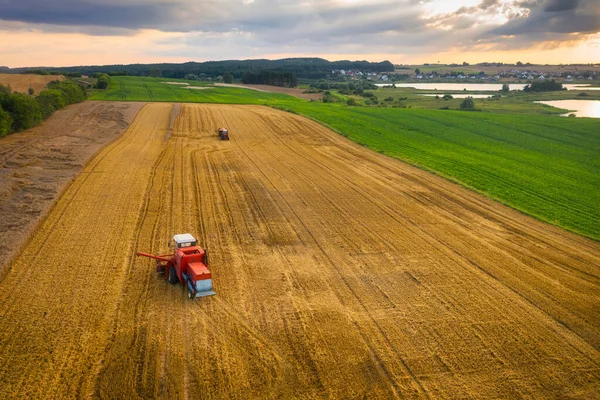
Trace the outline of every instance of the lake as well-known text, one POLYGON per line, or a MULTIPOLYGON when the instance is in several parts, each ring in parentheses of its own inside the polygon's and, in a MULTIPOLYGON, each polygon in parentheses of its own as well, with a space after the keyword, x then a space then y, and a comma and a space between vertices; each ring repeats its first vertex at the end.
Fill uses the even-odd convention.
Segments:
POLYGON ((577 110, 563 115, 563 116, 567 116, 570 114, 574 114, 578 117, 600 118, 600 100, 555 100, 553 101, 536 101, 536 103, 540 103, 548 105, 559 108, 571 110, 577 110))
MULTIPOLYGON (((470 94, 458 93, 460 94, 454 93, 448 93, 449 94, 454 98, 464 98, 471 97, 475 99, 478 98, 489 98, 492 96, 488 94, 470 94)), ((438 94, 422 94, 422 96, 428 96, 433 97, 438 96, 442 97, 442 96, 447 93, 442 93, 438 94)))
MULTIPOLYGON (((420 90, 456 91, 462 91, 465 89, 469 91, 500 91, 502 88, 502 84, 496 83, 417 83, 395 83, 396 87, 401 88, 414 88, 420 90)), ((600 87, 590 87, 586 84, 563 84, 563 86, 569 90, 600 90, 600 87)), ((509 84, 510 90, 522 90, 527 84, 509 84)), ((391 86, 391 83, 387 84, 375 84, 380 87, 391 86)))

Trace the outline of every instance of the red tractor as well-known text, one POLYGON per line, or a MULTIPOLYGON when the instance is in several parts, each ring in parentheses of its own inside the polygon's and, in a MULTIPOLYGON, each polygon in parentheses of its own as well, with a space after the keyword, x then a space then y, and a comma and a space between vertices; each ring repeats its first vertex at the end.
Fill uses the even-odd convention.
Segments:
POLYGON ((229 133, 227 128, 219 128, 218 131, 219 136, 221 140, 229 140, 229 133))
POLYGON ((137 252, 137 256, 142 256, 152 258, 156 260, 156 272, 163 274, 170 284, 176 284, 180 282, 188 287, 188 295, 190 299, 206 296, 214 295, 212 284, 212 277, 210 272, 207 267, 208 263, 208 259, 207 252, 197 245, 197 240, 190 234, 178 234, 173 237, 174 243, 174 255, 154 255, 142 252, 137 252))

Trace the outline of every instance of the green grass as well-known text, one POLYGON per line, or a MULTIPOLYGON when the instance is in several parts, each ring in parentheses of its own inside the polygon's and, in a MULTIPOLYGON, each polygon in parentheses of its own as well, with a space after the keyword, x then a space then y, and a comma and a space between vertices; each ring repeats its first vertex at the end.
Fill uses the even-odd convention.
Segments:
MULTIPOLYGON (((556 109, 531 104, 532 99, 555 99, 566 94, 547 95, 507 98, 501 108, 481 107, 486 101, 476 100, 477 105, 488 112, 473 112, 446 110, 426 105, 420 108, 416 102, 413 108, 358 107, 305 101, 285 95, 267 93, 235 88, 217 88, 195 91, 161 83, 167 79, 124 77, 113 78, 109 90, 93 95, 92 99, 109 100, 233 103, 242 104, 265 104, 304 115, 323 123, 352 140, 384 154, 403 160, 451 179, 523 212, 545 221, 600 241, 600 119, 580 118, 565 118, 540 114, 540 109, 554 113, 556 109)), ((443 101, 430 98, 422 101, 446 104, 462 100, 443 101)), ((380 100, 388 96, 377 93, 380 100)))
POLYGON ((290 109, 324 123, 356 142, 375 150, 436 172, 537 218, 598 240, 600 235, 600 119, 572 118, 458 111, 353 107, 337 105, 303 103, 290 105, 290 109))
POLYGON ((182 80, 161 78, 119 76, 111 78, 109 89, 95 92, 90 96, 91 100, 138 101, 175 102, 210 103, 249 104, 262 104, 275 101, 294 99, 287 95, 255 91, 237 88, 209 86, 205 83, 193 81, 189 82, 193 86, 205 86, 209 88, 203 90, 193 89, 185 89, 177 85, 168 84, 163 82, 188 82, 182 80))
MULTIPOLYGON (((590 100, 600 100, 600 91, 587 91, 585 96, 580 96, 581 91, 570 91, 539 93, 531 93, 512 91, 506 94, 497 92, 453 91, 416 90, 412 88, 380 88, 372 91, 378 97, 380 104, 392 107, 434 109, 446 108, 458 110, 463 98, 456 98, 449 100, 442 100, 444 93, 457 94, 486 94, 490 96, 501 93, 501 98, 475 98, 476 109, 497 113, 544 115, 559 115, 569 111, 533 102, 541 100, 560 100, 567 99, 590 100), (432 96, 423 96, 424 93, 439 95, 439 100, 432 96), (384 101, 391 97, 393 101, 384 101)), ((360 103, 364 103, 364 99, 354 96, 360 103)))

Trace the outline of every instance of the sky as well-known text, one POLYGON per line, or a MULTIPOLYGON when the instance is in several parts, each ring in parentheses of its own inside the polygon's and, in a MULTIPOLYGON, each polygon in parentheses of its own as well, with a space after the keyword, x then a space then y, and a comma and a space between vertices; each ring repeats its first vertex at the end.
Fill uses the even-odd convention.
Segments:
POLYGON ((0 67, 94 65, 268 58, 273 59, 292 57, 320 57, 332 60, 348 60, 390 61, 397 64, 503 62, 507 63, 528 62, 541 64, 600 63, 600 0, 207 0, 0 0, 0 67))

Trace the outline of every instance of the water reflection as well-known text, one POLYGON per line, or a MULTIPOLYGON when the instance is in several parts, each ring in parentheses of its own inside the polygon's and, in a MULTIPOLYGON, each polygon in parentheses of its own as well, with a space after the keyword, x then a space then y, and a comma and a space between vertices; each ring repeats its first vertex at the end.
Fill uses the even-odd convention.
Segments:
POLYGON ((600 118, 600 100, 555 100, 553 101, 536 101, 536 103, 540 103, 548 105, 559 108, 571 110, 575 110, 574 112, 570 112, 566 114, 563 114, 563 116, 567 116, 570 114, 574 114, 578 117, 600 118))
MULTIPOLYGON (((503 84, 493 83, 482 83, 478 84, 474 83, 395 83, 396 88, 414 88, 418 90, 458 91, 466 90, 471 91, 500 91, 503 84)), ((600 87, 591 87, 586 84, 563 84, 563 87, 569 90, 600 90, 600 87)), ((522 90, 527 84, 509 84, 510 90, 522 90)), ((376 84, 380 87, 391 86, 391 84, 376 84)))
POLYGON ((480 98, 488 98, 492 97, 491 95, 487 94, 466 94, 446 93, 440 93, 439 95, 437 94, 422 94, 422 96, 431 96, 429 97, 439 96, 441 99, 445 94, 449 94, 454 98, 464 98, 471 97, 475 99, 480 98))

